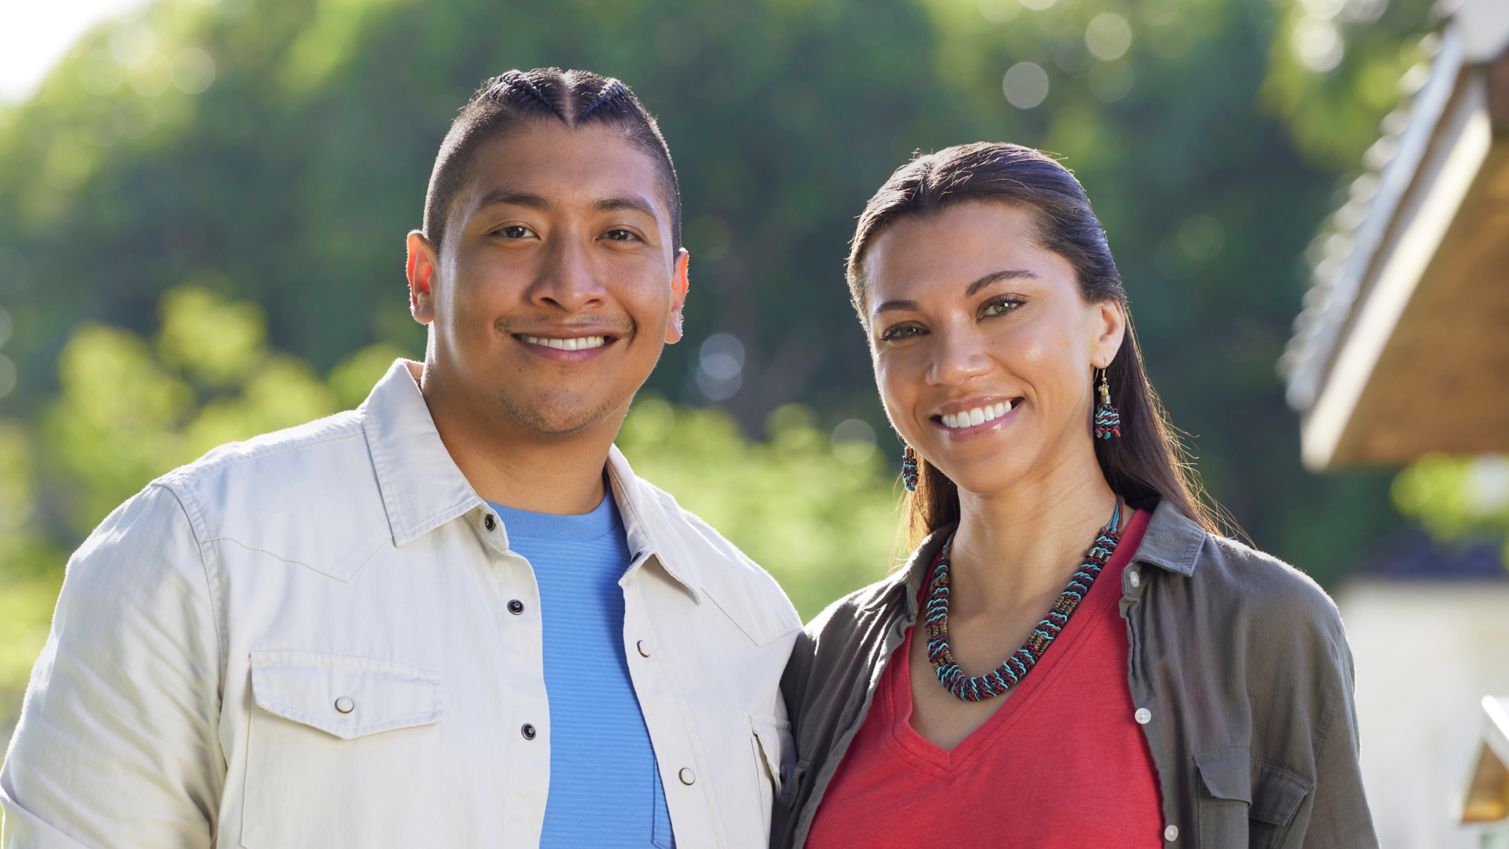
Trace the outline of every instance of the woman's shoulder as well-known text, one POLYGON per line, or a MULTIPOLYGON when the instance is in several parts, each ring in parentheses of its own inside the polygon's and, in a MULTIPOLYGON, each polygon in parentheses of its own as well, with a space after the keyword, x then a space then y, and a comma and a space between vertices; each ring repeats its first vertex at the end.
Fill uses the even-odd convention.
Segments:
POLYGON ((1217 626, 1222 632, 1246 634, 1240 642, 1253 651, 1283 654, 1300 650, 1339 654, 1344 651, 1345 635, 1338 608, 1327 592, 1308 574, 1281 559, 1241 541, 1208 530, 1169 507, 1160 504, 1137 555, 1174 573, 1162 585, 1181 606, 1205 613, 1194 620, 1217 626))
POLYGON ((1184 586, 1192 604, 1237 620, 1263 624, 1263 628, 1288 626, 1317 628, 1340 638, 1340 618, 1334 601, 1310 575, 1281 559, 1241 541, 1210 531, 1165 503, 1156 509, 1136 557, 1180 574, 1171 586, 1184 586))
POLYGON ((1247 605, 1257 606, 1274 615, 1326 622, 1340 621, 1336 605, 1327 592, 1306 572, 1272 555, 1237 540, 1216 534, 1210 534, 1196 577, 1247 605))
POLYGON ((825 637, 835 637, 859 627, 867 620, 886 617, 893 612, 893 606, 900 601, 905 591, 905 573, 898 572, 848 593, 832 602, 806 624, 804 629, 807 635, 815 640, 825 637))

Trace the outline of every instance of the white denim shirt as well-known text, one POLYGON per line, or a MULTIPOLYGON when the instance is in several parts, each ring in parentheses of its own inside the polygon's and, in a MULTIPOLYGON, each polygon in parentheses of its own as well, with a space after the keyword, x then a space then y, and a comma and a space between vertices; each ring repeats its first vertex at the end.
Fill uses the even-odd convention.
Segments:
MULTIPOLYGON (((70 560, 49 639, 36 665, 0 782, 7 849, 230 847, 265 849, 363 847, 529 847, 538 845, 550 781, 551 732, 543 667, 539 597, 531 565, 509 548, 506 532, 445 451, 416 383, 418 365, 399 360, 356 411, 223 448, 150 484, 108 517, 70 560)), ((606 467, 633 558, 621 582, 625 603, 623 649, 656 756, 678 847, 766 847, 771 806, 794 755, 778 683, 801 622, 774 580, 665 493, 638 479, 615 448, 606 467)))

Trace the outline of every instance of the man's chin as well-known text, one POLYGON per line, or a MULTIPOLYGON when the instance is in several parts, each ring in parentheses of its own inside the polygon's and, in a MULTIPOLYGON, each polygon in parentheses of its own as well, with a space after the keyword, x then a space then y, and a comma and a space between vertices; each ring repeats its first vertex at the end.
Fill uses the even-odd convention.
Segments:
POLYGON ((547 403, 536 402, 527 405, 518 403, 515 399, 504 399, 505 414, 531 436, 542 441, 567 441, 596 432, 613 418, 613 406, 592 406, 578 399, 554 398, 547 403))

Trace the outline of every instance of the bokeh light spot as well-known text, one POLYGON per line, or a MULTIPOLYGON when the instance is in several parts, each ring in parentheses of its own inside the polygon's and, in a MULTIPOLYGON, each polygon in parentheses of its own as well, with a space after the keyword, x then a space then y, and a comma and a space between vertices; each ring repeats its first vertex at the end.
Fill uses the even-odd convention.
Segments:
POLYGON ((1021 4, 1016 0, 979 0, 979 10, 982 17, 993 23, 1005 23, 1015 19, 1021 13, 1021 4))
POLYGON ((1012 66, 1005 74, 1002 86, 1005 97, 1010 104, 1020 109, 1032 109, 1041 104, 1047 97, 1049 90, 1049 79, 1045 70, 1036 63, 1023 62, 1012 66))
POLYGON ((1316 73, 1326 73, 1338 66, 1344 54, 1344 46, 1338 27, 1329 21, 1306 18, 1297 24, 1291 36, 1291 47, 1296 57, 1305 68, 1316 73))
POLYGON ((832 449, 835 457, 840 461, 851 465, 866 462, 876 453, 876 435, 874 429, 862 419, 846 419, 838 424, 833 430, 831 435, 832 449))
POLYGON ((1092 19, 1085 32, 1085 44, 1092 55, 1103 61, 1113 61, 1125 55, 1131 45, 1133 33, 1130 25, 1126 19, 1120 15, 1112 12, 1105 12, 1092 19))
POLYGON ((1090 68, 1087 73, 1088 84, 1091 92, 1098 100, 1107 103, 1113 103, 1126 97, 1133 87, 1135 80, 1131 67, 1122 61, 1113 63, 1098 63, 1090 68))
POLYGON ((708 337, 699 349, 699 358, 695 379, 699 391, 709 399, 715 401, 727 400, 737 393, 742 384, 742 372, 745 360, 745 351, 742 342, 731 333, 719 332, 708 337))
POLYGON ((185 48, 176 52, 173 57, 171 75, 172 84, 178 89, 186 94, 197 95, 207 90, 216 77, 216 65, 210 54, 200 48, 185 48))

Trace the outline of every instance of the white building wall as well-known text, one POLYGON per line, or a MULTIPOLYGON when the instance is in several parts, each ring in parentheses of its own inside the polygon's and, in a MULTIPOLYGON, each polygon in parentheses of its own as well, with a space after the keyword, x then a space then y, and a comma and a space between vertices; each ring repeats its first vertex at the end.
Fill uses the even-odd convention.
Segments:
POLYGON ((1457 825, 1460 802, 1476 758, 1482 726, 1480 702, 1484 695, 1509 696, 1509 582, 1362 579, 1345 585, 1336 595, 1354 655, 1363 774, 1382 849, 1479 849, 1482 830, 1457 825))

